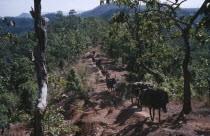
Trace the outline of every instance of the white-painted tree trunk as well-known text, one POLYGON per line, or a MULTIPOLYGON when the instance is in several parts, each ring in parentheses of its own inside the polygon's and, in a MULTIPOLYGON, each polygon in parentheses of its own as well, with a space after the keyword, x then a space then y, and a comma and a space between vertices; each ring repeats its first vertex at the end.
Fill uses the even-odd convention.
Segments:
POLYGON ((47 83, 43 83, 43 85, 41 89, 41 90, 40 94, 41 92, 40 97, 38 100, 37 108, 44 111, 46 109, 47 105, 47 92, 48 90, 47 83))
POLYGON ((34 10, 32 7, 32 10, 30 12, 32 16, 34 19, 34 25, 36 37, 38 42, 37 41, 37 46, 35 51, 34 51, 32 55, 33 55, 32 59, 34 62, 36 67, 37 77, 37 82, 39 90, 38 89, 38 94, 37 105, 34 117, 34 136, 44 136, 44 115, 46 110, 47 104, 47 96, 48 88, 47 84, 48 82, 46 66, 46 57, 47 37, 47 24, 49 20, 50 19, 44 18, 41 15, 41 0, 34 0, 34 10))

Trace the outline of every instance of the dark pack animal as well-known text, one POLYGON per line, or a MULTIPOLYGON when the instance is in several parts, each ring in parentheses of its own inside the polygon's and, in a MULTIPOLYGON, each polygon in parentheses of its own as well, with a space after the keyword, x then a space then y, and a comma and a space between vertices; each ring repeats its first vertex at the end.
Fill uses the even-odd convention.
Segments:
POLYGON ((116 83, 114 86, 114 88, 116 92, 120 92, 120 87, 122 83, 116 83))
POLYGON ((95 62, 95 59, 93 55, 92 57, 91 57, 93 62, 95 62))
POLYGON ((126 91, 126 86, 127 86, 125 82, 118 82, 120 83, 116 83, 114 86, 115 91, 117 94, 117 98, 119 95, 122 99, 123 94, 124 95, 126 91))
POLYGON ((108 70, 102 65, 99 65, 98 67, 101 71, 102 75, 107 77, 108 76, 109 76, 108 70))
POLYGON ((144 91, 143 89, 139 96, 140 104, 141 102, 141 108, 143 104, 144 105, 148 107, 149 109, 151 120, 154 121, 155 111, 155 109, 158 109, 159 111, 159 123, 160 121, 160 114, 161 108, 166 114, 167 110, 166 105, 169 101, 167 92, 161 89, 145 89, 144 91))
POLYGON ((105 67, 103 65, 99 65, 98 69, 99 68, 101 70, 105 70, 105 67))
POLYGON ((94 60, 96 61, 96 65, 97 67, 101 66, 101 64, 102 60, 100 59, 98 60, 94 60))
POLYGON ((109 76, 106 76, 106 84, 109 91, 113 91, 114 90, 114 86, 117 82, 115 78, 109 78, 109 76))
POLYGON ((93 54, 94 57, 96 52, 95 51, 90 52, 93 54))
POLYGON ((101 70, 102 75, 105 76, 109 76, 109 74, 107 70, 105 69, 103 70, 101 70))
POLYGON ((144 82, 134 82, 136 83, 131 83, 129 84, 130 96, 132 104, 134 103, 133 97, 134 98, 135 97, 138 102, 138 105, 140 105, 139 95, 141 94, 142 90, 152 88, 154 87, 152 84, 144 82))

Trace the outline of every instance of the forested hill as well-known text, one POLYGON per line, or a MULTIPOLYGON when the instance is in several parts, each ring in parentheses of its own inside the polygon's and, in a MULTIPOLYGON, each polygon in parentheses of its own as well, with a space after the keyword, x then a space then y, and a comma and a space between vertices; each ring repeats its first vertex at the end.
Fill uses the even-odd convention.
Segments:
MULTIPOLYGON (((34 31, 34 21, 32 17, 31 19, 31 15, 27 13, 22 13, 22 14, 16 17, 4 17, 9 21, 13 21, 15 22, 15 26, 14 28, 10 27, 5 27, 7 26, 3 27, 3 29, 4 31, 9 32, 13 34, 21 34, 19 35, 25 34, 25 33, 34 31)), ((50 19, 51 20, 55 20, 56 18, 56 14, 54 13, 48 13, 50 14, 45 14, 44 17, 46 17, 50 19)), ((3 21, 2 20, 4 19, 0 18, 0 25, 3 25, 3 21)))
MULTIPOLYGON (((133 12, 126 9, 128 9, 128 8, 124 6, 119 7, 112 3, 113 4, 107 4, 100 6, 97 7, 91 10, 84 12, 80 14, 79 15, 79 16, 84 17, 88 17, 93 16, 106 19, 111 18, 114 13, 117 13, 124 9, 125 9, 129 12, 133 12)), ((183 8, 180 12, 181 15, 186 15, 184 16, 189 15, 195 13, 198 9, 196 8, 183 8)), ((141 9, 145 9, 146 7, 147 6, 143 5, 142 4, 141 9)))
POLYGON ((123 6, 119 7, 112 3, 113 4, 109 4, 108 6, 108 4, 100 6, 97 7, 91 10, 84 12, 80 14, 79 15, 79 16, 84 17, 96 16, 97 17, 104 18, 108 19, 106 18, 111 18, 114 13, 118 13, 119 12, 125 8, 125 6, 123 6))
POLYGON ((26 13, 24 12, 22 13, 18 16, 15 18, 32 18, 31 14, 30 13, 26 13))
MULTIPOLYGON (((15 28, 5 27, 4 26, 4 30, 10 32, 14 34, 26 34, 24 33, 33 31, 33 20, 30 15, 29 13, 22 13, 22 14, 16 17, 7 17, 9 21, 13 21, 16 23, 16 27, 15 28)), ((117 13, 124 9, 129 9, 124 7, 126 6, 123 6, 119 7, 113 4, 108 4, 110 5, 105 5, 99 6, 91 10, 84 12, 80 14, 77 15, 85 18, 86 17, 90 17, 92 16, 105 19, 110 19, 114 13, 117 13)), ((194 13, 199 9, 193 8, 184 8, 186 9, 182 9, 180 13, 182 15, 189 15, 194 13)), ((56 18, 56 13, 49 13, 47 14, 43 15, 51 20, 57 19, 56 18)), ((0 19, 0 25, 2 25, 2 19, 0 19)), ((146 6, 142 6, 142 9, 146 8, 144 7, 146 6)), ((132 12, 128 10, 127 10, 127 12, 132 12)), ((65 14, 66 16, 66 13, 65 14)))

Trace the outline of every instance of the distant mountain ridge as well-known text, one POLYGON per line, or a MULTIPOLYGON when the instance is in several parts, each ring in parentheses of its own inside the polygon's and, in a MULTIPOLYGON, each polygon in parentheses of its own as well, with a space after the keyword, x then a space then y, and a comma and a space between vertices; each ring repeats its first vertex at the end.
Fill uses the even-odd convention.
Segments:
MULTIPOLYGON (((104 19, 111 18, 114 13, 117 13, 123 10, 124 9, 126 9, 126 11, 132 13, 133 11, 127 7, 123 5, 120 7, 116 6, 116 5, 112 3, 110 4, 105 4, 101 6, 99 6, 91 10, 84 12, 80 14, 78 14, 79 16, 84 17, 88 17, 93 16, 101 18, 106 18, 104 19)), ((197 8, 182 8, 182 10, 178 13, 181 15, 189 15, 196 12, 199 9, 197 8)), ((146 7, 145 5, 141 5, 141 9, 145 9, 146 7)))
MULTIPOLYGON (((131 9, 128 7, 124 5, 119 6, 121 7, 114 5, 116 4, 112 3, 110 4, 106 4, 99 6, 98 6, 95 8, 91 10, 84 12, 80 14, 78 14, 79 16, 84 17, 88 17, 93 16, 105 19, 107 19, 111 18, 113 14, 118 13, 123 10, 128 13, 128 12, 132 13, 133 12, 132 9, 131 9)), ((141 8, 144 9, 147 7, 144 5, 142 5, 141 8)))
POLYGON ((106 5, 98 6, 95 8, 91 10, 84 12, 80 14, 78 14, 79 16, 84 17, 88 17, 92 16, 99 17, 104 17, 108 18, 106 17, 111 17, 113 13, 116 13, 122 10, 122 8, 117 6, 114 4, 104 4, 106 5))
POLYGON ((32 18, 31 14, 30 13, 26 13, 24 12, 22 13, 18 16, 15 18, 32 18))
MULTIPOLYGON (((84 12, 79 10, 75 12, 77 13, 76 15, 83 17, 88 17, 92 16, 102 18, 108 19, 106 18, 111 18, 114 13, 117 13, 124 9, 125 9, 129 12, 133 12, 127 8, 124 7, 126 6, 123 6, 119 7, 112 3, 110 4, 106 4, 99 6, 97 6, 97 7, 93 9, 88 11, 84 11, 84 12)), ((189 15, 197 11, 199 9, 195 8, 184 8, 178 13, 181 15, 189 15)), ((17 18, 32 18, 30 14, 31 13, 24 13, 26 12, 23 13, 16 17, 17 18)), ((48 13, 50 12, 46 12, 42 14, 45 16, 46 15, 51 15, 51 17, 57 14, 55 13, 57 12, 48 13)), ((68 12, 63 12, 63 15, 66 16, 68 15, 68 12)), ((147 7, 144 5, 142 5, 141 8, 144 9, 147 7)), ((55 18, 54 16, 53 18, 55 18)))
MULTIPOLYGON (((117 13, 124 9, 126 9, 126 12, 132 13, 132 10, 130 10, 124 6, 119 7, 113 4, 104 4, 106 5, 99 6, 91 10, 78 14, 76 15, 83 17, 88 17, 92 16, 101 18, 106 19, 110 19, 114 13, 117 13)), ((34 21, 31 16, 30 13, 22 13, 22 14, 16 17, 7 17, 9 21, 14 21, 16 22, 16 26, 14 30, 14 28, 6 28, 7 31, 16 34, 23 34, 27 32, 33 31, 34 29, 33 30, 34 21)), ((196 8, 184 8, 178 13, 180 16, 185 15, 183 16, 188 15, 195 13, 198 9, 196 8)), ((56 13, 47 13, 45 12, 43 16, 49 18, 49 20, 55 20, 56 18, 56 13)), ((68 13, 67 12, 63 12, 64 15, 68 15, 68 13)), ((202 17, 201 15, 197 21, 199 21, 202 17)), ((0 25, 2 24, 2 20, 0 18, 0 25)), ((142 9, 146 7, 143 4, 142 9)))
MULTIPOLYGON (((14 18, 32 18, 31 14, 29 13, 24 12, 19 15, 14 18)), ((44 16, 48 14, 52 14, 50 15, 55 14, 57 13, 55 12, 45 12, 41 14, 44 16)), ((75 12, 78 14, 80 14, 85 11, 79 10, 75 12)), ((62 11, 64 16, 66 16, 70 13, 67 12, 64 12, 62 11)), ((0 18, 1 18, 1 17, 0 16, 0 18)))

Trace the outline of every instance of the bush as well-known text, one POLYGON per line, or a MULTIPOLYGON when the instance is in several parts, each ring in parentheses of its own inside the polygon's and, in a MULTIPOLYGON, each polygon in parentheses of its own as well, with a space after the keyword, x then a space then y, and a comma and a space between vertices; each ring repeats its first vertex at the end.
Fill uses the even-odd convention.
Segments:
POLYGON ((90 68, 84 65, 77 65, 75 69, 76 69, 76 72, 81 80, 82 85, 83 83, 84 88, 88 88, 90 86, 87 85, 87 81, 89 77, 89 76, 91 73, 92 72, 90 68))
POLYGON ((10 111, 15 108, 16 108, 16 107, 20 100, 19 96, 18 98, 14 93, 4 93, 0 95, 0 127, 2 127, 12 122, 14 122, 14 120, 17 121, 19 117, 18 116, 14 117, 13 116, 12 112, 14 111, 10 111))
POLYGON ((48 75, 49 83, 48 81, 49 89, 49 97, 48 106, 46 110, 44 121, 45 127, 45 134, 48 135, 63 135, 71 133, 79 130, 77 126, 73 126, 69 120, 65 120, 65 118, 63 114, 64 112, 63 106, 57 106, 57 105, 61 99, 62 100, 69 97, 65 94, 63 92, 63 86, 65 86, 67 82, 67 81, 60 76, 58 75, 54 75, 50 74, 48 75))
POLYGON ((82 99, 87 99, 88 95, 87 93, 87 89, 84 88, 83 84, 81 84, 81 80, 79 76, 74 68, 72 68, 67 74, 67 78, 66 89, 64 89, 68 92, 72 91, 76 93, 74 94, 76 94, 82 97, 82 99))
POLYGON ((48 107, 45 115, 45 129, 46 127, 45 132, 45 134, 50 135, 54 135, 52 136, 56 135, 67 134, 72 132, 76 132, 79 131, 79 128, 76 126, 71 125, 71 121, 64 120, 64 116, 60 113, 64 111, 62 107, 56 107, 55 105, 51 105, 49 109, 48 107))

